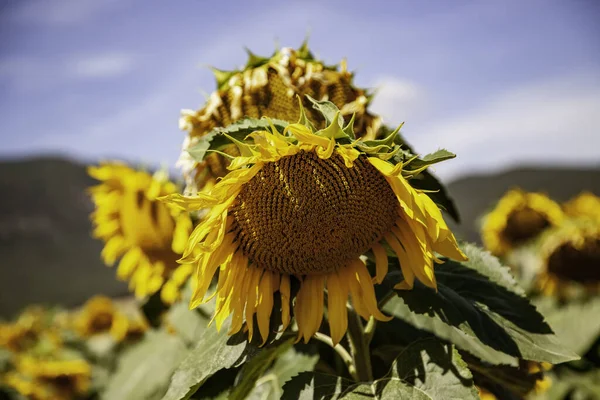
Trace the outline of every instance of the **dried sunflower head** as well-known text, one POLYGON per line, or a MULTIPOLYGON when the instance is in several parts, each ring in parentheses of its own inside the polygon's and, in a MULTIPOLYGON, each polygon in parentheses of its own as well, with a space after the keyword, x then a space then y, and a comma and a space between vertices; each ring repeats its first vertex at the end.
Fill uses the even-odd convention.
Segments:
POLYGON ((565 217, 559 205, 541 193, 528 193, 518 189, 513 189, 506 193, 499 201, 491 212, 485 216, 482 228, 482 237, 485 247, 496 255, 500 256, 504 255, 510 250, 531 240, 548 228, 560 224, 565 217))
MULTIPOLYGON (((227 173, 228 158, 213 154, 199 165, 189 156, 186 150, 194 146, 201 137, 218 127, 225 127, 244 117, 260 118, 264 116, 287 121, 294 121, 298 119, 297 96, 300 96, 311 120, 318 129, 324 128, 325 121, 321 114, 311 108, 306 94, 318 100, 328 100, 336 105, 347 122, 351 116, 355 113, 355 130, 358 136, 368 139, 375 139, 381 123, 381 119, 366 110, 372 96, 363 89, 356 88, 353 84, 353 74, 347 71, 345 60, 338 66, 328 66, 315 59, 305 43, 299 49, 283 48, 277 51, 270 57, 259 57, 251 53, 245 67, 241 70, 225 71, 214 70, 217 81, 217 90, 211 94, 206 104, 199 110, 183 110, 179 126, 189 134, 184 142, 182 154, 179 164, 183 169, 188 191, 193 192, 227 173)), ((223 151, 235 156, 239 155, 235 146, 231 146, 223 151)))
MULTIPOLYGON (((89 189, 96 209, 92 215, 94 226, 94 236, 103 240, 105 245, 101 255, 106 265, 112 265, 121 257, 117 272, 118 279, 129 281, 130 288, 137 297, 149 296, 161 289, 178 265, 176 261, 180 256, 192 227, 192 222, 187 214, 159 202, 156 198, 177 192, 177 186, 168 180, 165 174, 158 173, 153 176, 143 171, 139 171, 119 163, 107 163, 88 169, 90 175, 102 183, 89 189)), ((176 298, 178 293, 169 293, 176 298)))
POLYGON ((166 197, 167 202, 190 211, 211 208, 203 221, 195 228, 183 254, 183 262, 195 264, 194 289, 191 308, 207 300, 207 293, 214 274, 219 270, 214 321, 219 329, 228 316, 232 315, 231 334, 240 331, 245 319, 251 340, 254 330, 253 320, 256 315, 260 336, 265 342, 271 330, 270 319, 274 306, 274 293, 279 292, 284 329, 290 323, 290 304, 298 326, 298 337, 307 341, 319 330, 324 314, 324 293, 326 289, 330 332, 334 343, 339 343, 347 328, 346 303, 350 295, 355 311, 364 318, 389 319, 378 310, 373 284, 382 282, 388 271, 388 251, 399 258, 404 279, 395 286, 401 289, 412 289, 415 278, 432 288, 437 287, 433 267, 439 261, 434 252, 459 260, 465 259, 437 206, 426 194, 413 188, 407 180, 419 172, 393 158, 400 148, 392 144, 396 131, 383 141, 365 142, 355 140, 351 122, 344 127, 339 110, 324 129, 315 129, 300 106, 301 123, 292 124, 281 130, 275 127, 251 133, 245 143, 235 141, 241 154, 230 162, 230 172, 209 190, 191 197, 176 194, 166 197), (362 256, 371 253, 376 261, 375 277, 371 277, 362 256), (294 300, 291 286, 300 286, 294 300))

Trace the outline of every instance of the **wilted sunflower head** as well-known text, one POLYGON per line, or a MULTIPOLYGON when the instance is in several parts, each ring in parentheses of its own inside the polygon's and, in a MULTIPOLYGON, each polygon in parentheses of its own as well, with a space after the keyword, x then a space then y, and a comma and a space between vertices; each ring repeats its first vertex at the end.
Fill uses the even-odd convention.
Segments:
POLYGON ((106 265, 112 265, 121 257, 117 272, 119 279, 128 280, 130 287, 139 298, 153 294, 159 290, 177 267, 176 261, 183 250, 192 226, 189 215, 158 201, 158 197, 177 192, 177 186, 168 180, 165 174, 158 173, 153 176, 143 171, 139 171, 118 163, 106 163, 96 167, 91 167, 87 170, 91 176, 102 183, 89 189, 96 209, 92 215, 94 226, 94 236, 103 240, 105 245, 101 255, 106 265))
POLYGON ((590 192, 582 192, 577 196, 563 204, 563 209, 566 214, 571 217, 582 218, 591 218, 597 221, 600 221, 600 197, 597 196, 590 192))
POLYGON ((381 283, 388 272, 388 250, 399 258, 404 280, 395 286, 406 290, 413 287, 415 277, 429 287, 436 288, 433 264, 438 260, 433 251, 455 259, 465 259, 438 208, 426 194, 414 189, 407 181, 415 172, 393 158, 400 149, 393 141, 396 131, 383 141, 364 142, 355 140, 351 123, 344 127, 339 110, 325 129, 313 129, 301 106, 301 123, 291 124, 281 131, 276 128, 252 133, 244 143, 236 141, 241 155, 232 160, 229 173, 209 191, 190 197, 175 194, 168 197, 168 202, 190 211, 211 208, 204 220, 194 230, 183 254, 183 262, 196 264, 191 308, 207 301, 206 294, 214 274, 220 268, 216 292, 216 309, 214 319, 219 329, 230 313, 233 319, 230 334, 240 331, 245 319, 251 340, 254 331, 253 319, 256 314, 260 334, 264 342, 270 332, 269 321, 274 305, 274 293, 279 292, 284 330, 290 322, 291 287, 297 284, 299 289, 295 297, 294 311, 299 337, 307 341, 316 333, 322 322, 326 288, 330 331, 334 343, 338 343, 347 330, 347 299, 350 294, 354 310, 364 318, 388 319, 378 310, 373 283, 381 283), (375 277, 371 277, 362 256, 368 253, 376 260, 375 277))
MULTIPOLYGON (((347 71, 344 60, 340 65, 328 66, 315 59, 305 43, 298 49, 284 48, 277 51, 270 57, 260 57, 250 53, 247 64, 242 70, 224 71, 214 70, 217 81, 217 90, 211 94, 206 104, 199 111, 183 110, 180 127, 189 133, 183 144, 182 156, 179 163, 183 169, 189 191, 203 188, 205 183, 227 174, 228 159, 217 154, 212 155, 199 165, 190 157, 186 150, 195 145, 198 139, 217 127, 224 127, 244 117, 260 118, 265 116, 286 121, 295 121, 298 117, 297 96, 301 97, 309 117, 318 129, 325 128, 325 118, 311 108, 305 94, 319 100, 328 100, 336 105, 347 122, 351 116, 355 114, 355 130, 358 136, 368 139, 375 139, 381 123, 380 118, 371 114, 367 110, 371 95, 353 85, 353 74, 347 71)), ((239 155, 235 146, 231 146, 224 151, 235 156, 239 155)))
POLYGON ((600 226, 594 220, 573 220, 547 233, 542 241, 540 249, 542 263, 540 276, 538 280, 538 287, 547 295, 565 295, 569 289, 575 286, 580 286, 591 292, 597 292, 600 287, 600 226))
POLYGON ((17 374, 13 378, 13 386, 18 391, 30 398, 43 400, 70 399, 80 398, 89 391, 91 380, 91 367, 88 362, 82 359, 46 359, 28 356, 19 357, 16 367, 17 374))
POLYGON ((482 228, 482 238, 485 246, 494 254, 499 256, 504 255, 510 250, 523 244, 537 236, 547 228, 560 224, 564 218, 563 213, 559 205, 541 193, 528 193, 518 189, 514 189, 507 192, 499 201, 491 212, 485 216, 482 228))

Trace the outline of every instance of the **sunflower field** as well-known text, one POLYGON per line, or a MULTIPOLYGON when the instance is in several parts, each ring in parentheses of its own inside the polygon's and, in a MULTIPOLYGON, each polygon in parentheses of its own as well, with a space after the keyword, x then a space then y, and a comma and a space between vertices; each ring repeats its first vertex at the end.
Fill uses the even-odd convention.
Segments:
POLYGON ((542 193, 528 193, 516 188, 508 192, 479 220, 484 248, 458 240, 446 221, 461 221, 456 206, 442 183, 429 171, 432 165, 449 161, 456 156, 445 148, 424 156, 406 142, 400 127, 387 126, 368 109, 374 94, 355 86, 345 63, 330 66, 315 58, 305 43, 299 49, 281 48, 268 58, 250 53, 244 69, 228 71, 214 69, 217 87, 200 110, 182 110, 180 127, 186 134, 178 166, 183 175, 172 180, 166 170, 148 171, 115 160, 89 166, 88 172, 98 183, 87 191, 94 204, 92 236, 105 244, 100 257, 130 289, 131 297, 116 299, 95 295, 77 309, 32 305, 13 320, 0 323, 0 399, 104 399, 109 400, 270 399, 600 399, 600 198, 586 192, 561 205, 542 193))

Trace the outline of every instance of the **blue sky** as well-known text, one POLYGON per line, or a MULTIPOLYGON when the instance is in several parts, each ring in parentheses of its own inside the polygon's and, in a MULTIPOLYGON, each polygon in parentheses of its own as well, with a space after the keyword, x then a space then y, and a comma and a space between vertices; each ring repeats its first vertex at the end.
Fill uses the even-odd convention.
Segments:
POLYGON ((302 1, 251 1, 161 0, 0 0, 0 157, 17 157, 33 154, 58 153, 84 160, 119 158, 152 164, 175 164, 185 134, 177 129, 180 109, 200 107, 216 84, 206 64, 229 70, 245 62, 244 45, 260 54, 270 54, 276 46, 298 46, 309 32, 312 50, 329 64, 346 57, 358 85, 379 89, 372 108, 393 125, 405 120, 404 135, 417 151, 425 154, 443 146, 457 153, 459 158, 437 166, 436 173, 448 180, 464 173, 501 169, 524 163, 598 165, 600 161, 600 134, 597 121, 600 111, 600 4, 592 0, 414 1, 302 1))

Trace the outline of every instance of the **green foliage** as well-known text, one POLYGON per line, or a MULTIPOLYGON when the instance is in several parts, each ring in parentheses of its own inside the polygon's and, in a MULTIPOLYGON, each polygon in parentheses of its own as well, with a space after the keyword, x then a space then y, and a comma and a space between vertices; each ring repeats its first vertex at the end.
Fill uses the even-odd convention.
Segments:
POLYGON ((276 359, 272 366, 256 383, 253 389, 247 397, 248 400, 279 400, 283 395, 283 388, 284 384, 300 373, 305 372, 312 371, 318 361, 319 355, 308 355, 298 351, 293 348, 290 348, 276 359))
POLYGON ((146 333, 143 340, 130 348, 120 357, 116 372, 112 377, 101 398, 109 400, 115 399, 142 400, 160 399, 168 386, 172 372, 185 356, 186 347, 180 338, 163 331, 151 331, 146 333))
POLYGON ((224 128, 220 127, 215 128, 205 135, 199 138, 199 142, 187 150, 191 157, 197 162, 202 162, 206 156, 211 151, 221 151, 224 147, 232 144, 231 138, 243 142, 246 136, 258 130, 263 130, 269 128, 271 123, 279 130, 283 130, 288 124, 288 122, 275 119, 269 119, 243 118, 224 128))
POLYGON ((412 344, 398 355, 392 365, 391 375, 411 384, 426 394, 432 399, 444 399, 448 398, 467 399, 475 399, 479 397, 477 391, 473 385, 472 374, 458 352, 452 345, 444 344, 434 339, 425 339, 412 344))
POLYGON ((209 323, 209 315, 204 313, 203 308, 198 308, 194 310, 190 310, 186 302, 180 302, 173 305, 166 316, 166 320, 169 324, 186 343, 190 344, 194 344, 200 339, 209 323))
POLYGON ((578 359, 575 354, 563 348, 544 319, 522 294, 515 281, 506 268, 501 266, 494 257, 472 245, 465 245, 463 249, 471 261, 461 263, 450 260, 436 267, 436 276, 438 283, 437 292, 418 283, 412 291, 397 291, 398 296, 390 301, 385 308, 387 312, 418 328, 431 333, 492 364, 502 364, 517 365, 519 359, 556 363, 578 359))
MULTIPOLYGON (((261 354, 269 360, 269 354, 276 356, 278 347, 284 345, 285 341, 277 340, 267 346, 261 348, 254 344, 248 342, 246 334, 241 332, 230 337, 227 333, 229 327, 226 323, 219 332, 213 327, 204 330, 203 334, 197 342, 196 346, 191 350, 173 374, 169 388, 162 400, 172 400, 189 399, 202 385, 205 381, 218 371, 227 368, 237 367, 249 362, 254 357, 261 354)), ((257 365, 258 371, 250 367, 249 374, 253 377, 261 374, 265 370, 260 370, 263 365, 257 365)))
POLYGON ((593 298, 585 300, 577 300, 563 304, 559 304, 557 300, 552 298, 541 298, 534 302, 547 318, 549 324, 555 331, 557 335, 566 346, 578 354, 585 354, 600 336, 600 298, 593 298))
POLYGON ((384 399, 412 398, 417 399, 445 399, 449 398, 472 399, 478 399, 478 394, 473 385, 472 376, 465 363, 453 346, 442 343, 434 339, 425 339, 413 343, 397 354, 390 371, 386 376, 371 383, 361 383, 357 384, 339 377, 317 373, 302 373, 284 385, 284 399, 357 399, 365 396, 369 398, 384 399))

